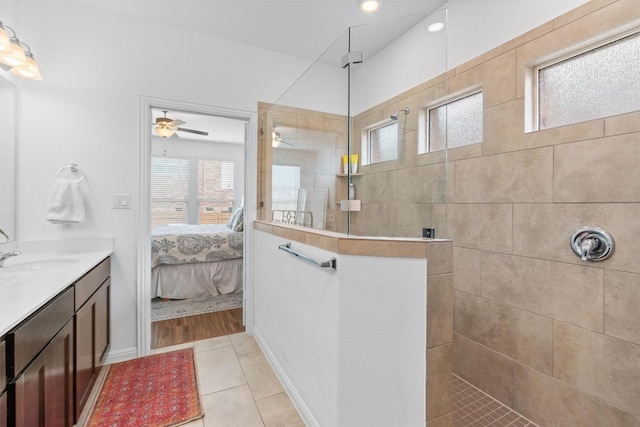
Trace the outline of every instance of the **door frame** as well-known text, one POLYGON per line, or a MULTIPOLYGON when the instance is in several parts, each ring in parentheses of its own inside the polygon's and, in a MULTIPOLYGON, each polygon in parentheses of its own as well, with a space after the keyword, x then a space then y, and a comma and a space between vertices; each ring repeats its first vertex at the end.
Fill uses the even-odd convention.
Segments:
POLYGON ((150 97, 141 95, 138 158, 138 206, 136 224, 137 264, 137 352, 139 357, 149 354, 151 342, 151 322, 150 318, 151 306, 151 277, 150 200, 150 179, 152 120, 151 108, 187 111, 212 115, 245 121, 244 168, 245 179, 244 198, 244 219, 245 223, 244 234, 243 291, 243 319, 246 331, 250 336, 253 332, 253 253, 252 249, 253 233, 252 224, 256 217, 257 183, 257 114, 256 112, 150 97))

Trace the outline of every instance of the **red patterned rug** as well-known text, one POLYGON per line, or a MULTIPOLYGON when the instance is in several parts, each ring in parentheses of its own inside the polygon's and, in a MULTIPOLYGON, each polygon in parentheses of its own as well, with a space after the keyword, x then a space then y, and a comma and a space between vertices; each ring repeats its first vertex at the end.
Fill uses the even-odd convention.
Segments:
POLYGON ((193 349, 184 349, 145 357, 111 365, 86 427, 162 427, 179 425, 203 417, 197 383, 193 349))

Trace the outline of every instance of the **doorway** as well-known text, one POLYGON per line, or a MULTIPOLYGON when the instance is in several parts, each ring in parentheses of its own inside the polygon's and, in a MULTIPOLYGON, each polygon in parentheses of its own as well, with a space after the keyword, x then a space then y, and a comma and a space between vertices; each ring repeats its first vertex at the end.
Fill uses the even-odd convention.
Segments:
POLYGON ((172 101, 143 98, 141 126, 140 187, 138 289, 139 355, 145 355, 150 349, 241 332, 250 317, 247 273, 250 260, 245 249, 249 240, 243 226, 251 220, 256 207, 246 202, 255 190, 251 185, 252 141, 251 125, 254 115, 239 111, 172 101))

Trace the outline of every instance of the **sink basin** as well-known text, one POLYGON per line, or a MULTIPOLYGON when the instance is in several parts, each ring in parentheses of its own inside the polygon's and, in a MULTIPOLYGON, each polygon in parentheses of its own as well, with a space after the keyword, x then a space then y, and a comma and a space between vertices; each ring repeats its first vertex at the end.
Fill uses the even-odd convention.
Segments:
POLYGON ((46 259, 14 263, 16 264, 6 265, 0 269, 0 272, 5 273, 31 272, 55 269, 73 264, 79 263, 80 259, 70 258, 57 258, 53 259, 46 259))

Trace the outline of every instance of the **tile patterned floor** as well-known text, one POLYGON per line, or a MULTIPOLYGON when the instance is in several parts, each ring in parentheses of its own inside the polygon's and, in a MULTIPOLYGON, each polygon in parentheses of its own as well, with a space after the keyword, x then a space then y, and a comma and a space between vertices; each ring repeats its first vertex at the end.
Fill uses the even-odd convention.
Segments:
POLYGON ((204 418, 184 425, 186 427, 239 427, 304 427, 304 423, 299 415, 254 339, 245 333, 221 337, 153 350, 154 354, 193 346, 194 350, 202 404, 205 414, 204 418))
MULTIPOLYGON (((254 339, 245 333, 231 335, 158 349, 150 353, 155 354, 184 348, 193 347, 195 356, 201 400, 205 414, 203 418, 184 425, 184 427, 304 427, 305 425, 254 339)), ((502 404, 460 378, 453 375, 453 415, 454 427, 480 426, 503 427, 538 427, 537 425, 502 404)))
POLYGON ((538 427, 537 425, 515 412, 460 378, 454 375, 453 380, 453 412, 454 427, 478 426, 513 427, 538 427))

